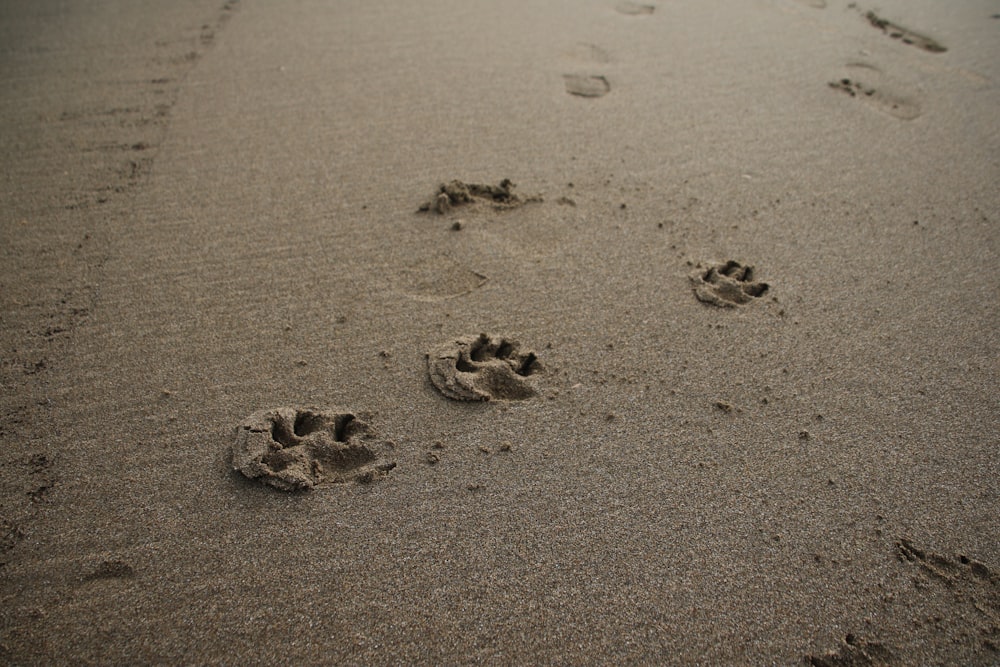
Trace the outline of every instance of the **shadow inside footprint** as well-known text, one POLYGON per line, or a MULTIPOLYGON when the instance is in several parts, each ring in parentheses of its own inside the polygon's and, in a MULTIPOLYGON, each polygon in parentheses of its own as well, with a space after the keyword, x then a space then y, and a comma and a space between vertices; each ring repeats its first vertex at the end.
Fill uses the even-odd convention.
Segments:
POLYGON ((252 479, 257 479, 278 489, 289 491, 310 489, 321 484, 351 481, 370 482, 383 476, 396 465, 380 461, 375 451, 362 440, 371 440, 374 435, 370 426, 352 413, 311 408, 301 409, 285 407, 253 413, 238 426, 231 452, 233 469, 252 479))
POLYGON ((568 74, 564 76, 566 92, 572 95, 591 98, 595 98, 602 97, 610 91, 610 84, 604 76, 600 76, 573 74, 568 74))
POLYGON ((754 281, 754 267, 730 260, 722 264, 711 265, 707 270, 699 265, 698 269, 690 275, 696 297, 703 302, 722 307, 732 307, 748 303, 762 296, 770 289, 767 283, 754 281))
POLYGON ((643 4, 627 0, 617 4, 615 10, 621 14, 633 16, 638 15, 645 15, 652 14, 655 10, 655 5, 643 4))
POLYGON ((522 351, 516 341, 483 333, 478 336, 464 336, 441 346, 427 355, 429 376, 433 385, 446 397, 460 401, 521 400, 533 397, 537 393, 528 378, 542 369, 537 357, 532 351, 522 351))

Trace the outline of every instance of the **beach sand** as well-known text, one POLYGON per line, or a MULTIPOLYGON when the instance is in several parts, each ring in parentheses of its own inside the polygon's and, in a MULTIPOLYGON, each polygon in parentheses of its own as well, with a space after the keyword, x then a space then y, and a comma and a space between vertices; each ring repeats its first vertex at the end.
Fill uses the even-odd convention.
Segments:
POLYGON ((11 664, 996 664, 1000 659, 1000 496, 997 271, 1000 210, 1000 22, 997 3, 884 0, 876 6, 839 0, 480 2, 186 0, 182 2, 13 0, 0 6, 1 189, 0 661, 11 664), (493 187, 447 190, 452 181, 493 187))

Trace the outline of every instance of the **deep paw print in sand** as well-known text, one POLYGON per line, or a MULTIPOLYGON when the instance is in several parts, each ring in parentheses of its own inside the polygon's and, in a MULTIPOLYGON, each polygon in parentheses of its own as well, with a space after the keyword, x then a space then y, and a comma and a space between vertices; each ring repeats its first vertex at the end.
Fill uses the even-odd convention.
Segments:
POLYGON ((542 369, 534 352, 521 349, 516 341, 482 334, 478 336, 463 336, 437 348, 428 355, 428 371, 433 385, 447 398, 464 401, 486 401, 499 399, 520 400, 532 397, 537 393, 528 379, 542 369))
POLYGON ((495 209, 499 210, 516 208, 527 203, 540 202, 541 198, 537 196, 522 198, 514 193, 515 184, 509 179, 503 179, 497 186, 472 183, 455 180, 440 185, 437 191, 430 200, 419 206, 418 212, 435 212, 439 214, 447 214, 453 207, 484 202, 490 204, 495 209))
POLYGON ((322 484, 352 481, 371 482, 384 476, 395 464, 382 460, 373 448, 374 433, 370 426, 351 412, 310 408, 302 409, 285 407, 255 413, 246 418, 238 427, 232 450, 232 467, 249 478, 257 479, 276 488, 287 491, 306 490, 322 484))
POLYGON ((754 268, 731 260, 721 264, 712 265, 707 268, 699 265, 697 270, 690 275, 696 297, 703 302, 722 307, 732 307, 748 303, 764 295, 769 288, 768 284, 754 280, 754 268))

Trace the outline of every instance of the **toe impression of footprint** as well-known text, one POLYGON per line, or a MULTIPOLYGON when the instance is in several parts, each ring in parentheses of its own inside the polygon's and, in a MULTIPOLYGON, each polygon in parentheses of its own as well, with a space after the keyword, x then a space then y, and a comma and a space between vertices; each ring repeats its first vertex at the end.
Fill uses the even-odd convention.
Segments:
POLYGON ((847 64, 845 73, 849 75, 829 82, 829 86, 865 103, 876 110, 902 120, 908 121, 919 117, 922 112, 921 107, 913 94, 907 91, 884 75, 878 67, 866 63, 856 62, 847 64))
POLYGON ((249 415, 237 428, 231 451, 232 468, 248 477, 285 491, 307 490, 325 484, 353 481, 371 482, 384 477, 396 464, 385 460, 378 454, 386 444, 375 442, 375 433, 369 424, 350 411, 331 409, 283 407, 262 411, 249 415))
POLYGON ((712 264, 707 267, 700 265, 690 276, 696 297, 703 302, 722 307, 733 307, 746 304, 762 296, 769 288, 769 284, 754 280, 754 267, 731 260, 723 263, 712 264))
POLYGON ((863 16, 870 24, 892 38, 932 53, 941 53, 946 52, 947 48, 929 36, 914 31, 879 16, 873 11, 867 11, 863 16))
POLYGON ((528 350, 523 350, 516 341, 483 333, 478 336, 462 336, 438 347, 427 355, 430 380, 437 390, 447 398, 462 401, 521 400, 535 396, 536 391, 532 384, 532 377, 542 369, 536 355, 528 350))

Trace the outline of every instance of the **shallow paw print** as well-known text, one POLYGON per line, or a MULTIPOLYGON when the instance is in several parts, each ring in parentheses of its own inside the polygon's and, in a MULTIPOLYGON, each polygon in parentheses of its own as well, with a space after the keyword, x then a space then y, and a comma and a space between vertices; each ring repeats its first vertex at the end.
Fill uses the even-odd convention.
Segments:
POLYGON ((594 98, 604 97, 610 90, 610 85, 606 77, 594 75, 572 74, 566 74, 564 77, 565 87, 568 94, 581 97, 594 98))
POLYGON ((754 280, 754 267, 731 260, 721 264, 710 265, 707 269, 700 265, 698 269, 690 275, 696 297, 703 302, 722 307, 732 307, 748 303, 762 296, 769 290, 769 284, 754 280))
POLYGON ((376 452, 378 445, 373 442, 374 434, 370 426, 351 412, 310 408, 283 407, 251 414, 238 427, 232 449, 232 467, 250 479, 257 479, 276 488, 289 491, 310 489, 321 484, 355 481, 370 482, 383 476, 396 465, 382 460, 376 452))
POLYGON ((478 336, 463 336, 437 348, 428 355, 428 371, 432 384, 446 397, 461 401, 518 400, 530 398, 537 393, 529 378, 542 369, 534 352, 521 349, 517 342, 501 337, 493 337, 485 333, 478 336))

